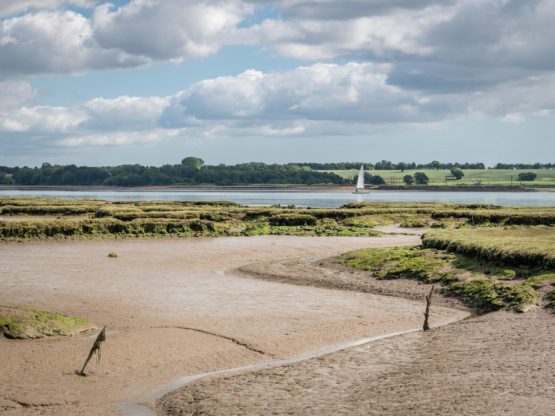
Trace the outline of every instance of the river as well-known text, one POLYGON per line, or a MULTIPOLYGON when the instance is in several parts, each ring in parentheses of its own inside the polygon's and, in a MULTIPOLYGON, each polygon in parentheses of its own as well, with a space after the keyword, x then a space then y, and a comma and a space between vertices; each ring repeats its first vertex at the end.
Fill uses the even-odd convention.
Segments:
POLYGON ((113 201, 120 200, 167 200, 172 201, 185 200, 198 201, 221 200, 230 201, 246 205, 272 205, 276 204, 334 208, 351 202, 429 202, 452 203, 476 203, 493 204, 505 206, 555 206, 555 192, 432 192, 374 191, 367 194, 353 194, 347 191, 299 191, 289 190, 285 191, 263 190, 244 191, 222 190, 122 190, 7 190, 0 190, 0 196, 27 196, 61 198, 93 198, 113 201))

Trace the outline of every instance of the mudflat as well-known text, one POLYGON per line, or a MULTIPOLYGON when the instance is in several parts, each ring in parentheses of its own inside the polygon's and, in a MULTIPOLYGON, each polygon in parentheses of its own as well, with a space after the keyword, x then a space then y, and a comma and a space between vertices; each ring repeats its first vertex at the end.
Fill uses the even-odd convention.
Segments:
MULTIPOLYGON (((436 415, 532 415, 545 416, 555 414, 555 362, 552 355, 555 350, 555 323, 553 313, 542 307, 523 313, 500 311, 452 323, 432 330, 399 335, 284 366, 201 380, 183 387, 160 398, 157 403, 158 414, 185 415, 331 415, 421 416, 436 415)), ((421 299, 432 286, 405 279, 381 280, 371 278, 367 272, 346 268, 329 259, 289 258, 285 260, 253 263, 239 268, 244 276, 296 285, 322 287, 381 294, 409 299, 421 299)), ((462 304, 455 299, 435 296, 433 311, 438 305, 461 308, 462 304)))
POLYGON ((482 415, 547 416, 555 414, 555 362, 553 358, 555 339, 553 316, 545 310, 538 309, 522 314, 502 311, 454 323, 431 331, 401 335, 287 366, 229 377, 201 381, 171 393, 159 401, 159 414, 184 415, 375 415, 381 416, 470 415, 482 415))
MULTIPOLYGON (((421 301, 365 293, 286 284, 242 277, 235 269, 250 263, 278 261, 289 258, 319 259, 362 247, 380 247, 419 244, 419 236, 399 236, 378 237, 286 237, 278 236, 201 239, 167 239, 46 241, 0 244, 0 303, 34 307, 82 317, 108 328, 100 363, 91 363, 89 377, 79 377, 73 373, 82 365, 95 335, 20 341, 0 339, 0 355, 3 359, 0 375, 0 410, 7 415, 45 414, 50 415, 117 415, 120 404, 127 401, 139 401, 164 385, 182 376, 269 361, 360 338, 415 329, 421 327, 423 306, 421 301), (110 252, 118 253, 118 258, 108 258, 110 252)), ((468 312, 439 306, 434 311, 432 324, 440 324, 463 318, 468 312)))

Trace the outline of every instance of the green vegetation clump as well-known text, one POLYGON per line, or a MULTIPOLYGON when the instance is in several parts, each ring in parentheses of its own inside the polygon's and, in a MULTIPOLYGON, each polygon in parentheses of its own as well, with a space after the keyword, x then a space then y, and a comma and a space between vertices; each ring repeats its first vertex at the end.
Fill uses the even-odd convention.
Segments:
POLYGON ((445 288, 444 293, 456 296, 471 306, 486 312, 506 308, 519 312, 524 312, 530 307, 539 305, 541 302, 540 294, 531 286, 527 284, 506 285, 494 280, 473 280, 464 282, 458 282, 445 288))
POLYGON ((496 225, 555 225, 555 208, 551 207, 547 208, 537 207, 539 208, 506 208, 480 207, 473 209, 469 205, 460 209, 450 209, 446 207, 444 209, 433 211, 431 214, 432 218, 439 220, 449 218, 457 218, 466 219, 468 225, 481 225, 485 224, 496 225))
POLYGON ((518 174, 518 180, 521 181, 532 181, 536 180, 537 176, 538 175, 534 172, 522 172, 518 174))
POLYGON ((429 182, 429 177, 423 172, 415 172, 414 175, 414 182, 418 185, 427 185, 429 182))
POLYGON ((377 279, 393 279, 404 278, 413 279, 426 283, 439 283, 443 285, 442 293, 456 297, 471 307, 484 312, 505 308, 522 313, 532 307, 540 305, 541 301, 540 289, 553 282, 555 274, 527 268, 512 269, 502 265, 480 262, 474 259, 440 250, 417 247, 400 247, 401 248, 365 249, 351 252, 338 257, 337 261, 345 266, 368 271, 377 279))
POLYGON ((29 339, 40 338, 48 336, 72 335, 89 330, 94 329, 96 326, 81 318, 67 316, 54 312, 49 312, 36 309, 0 305, 0 326, 3 330, 4 336, 14 339, 29 339))
POLYGON ((448 253, 440 253, 434 250, 423 250, 417 247, 398 247, 400 248, 367 249, 359 250, 345 254, 339 258, 341 263, 354 268, 371 271, 376 278, 381 279, 413 278, 427 283, 431 283, 441 281, 448 281, 452 279, 451 269, 446 268, 451 262, 455 260, 455 256, 448 253))
POLYGON ((430 224, 443 228, 472 227, 473 223, 502 225, 506 222, 492 222, 499 218, 521 219, 515 222, 555 224, 555 207, 534 209, 508 208, 479 204, 471 205, 430 203, 390 203, 380 202, 347 204, 340 208, 319 209, 290 206, 249 207, 223 201, 117 201, 113 202, 89 199, 59 199, 16 197, 0 198, 0 216, 11 217, 0 221, 0 240, 25 239, 100 237, 104 236, 127 237, 200 237, 265 235, 272 234, 279 235, 364 236, 380 234, 371 228, 381 225, 401 224, 406 227, 424 227, 430 224))
POLYGON ((423 246, 430 248, 443 249, 470 257, 492 262, 497 262, 511 265, 550 268, 555 268, 555 230, 551 227, 545 227, 514 228, 501 228, 497 227, 481 228, 470 228, 455 230, 445 230, 431 231, 423 236, 423 246))
POLYGON ((114 252, 112 252, 108 254, 108 257, 111 258, 117 258, 118 256, 118 254, 114 252))
POLYGON ((277 226, 296 226, 311 225, 315 225, 317 220, 314 216, 307 214, 300 214, 286 213, 284 214, 280 214, 272 215, 269 220, 270 225, 277 226))
POLYGON ((425 221, 418 219, 404 219, 400 224, 401 227, 408 228, 424 228, 429 226, 429 224, 425 221))

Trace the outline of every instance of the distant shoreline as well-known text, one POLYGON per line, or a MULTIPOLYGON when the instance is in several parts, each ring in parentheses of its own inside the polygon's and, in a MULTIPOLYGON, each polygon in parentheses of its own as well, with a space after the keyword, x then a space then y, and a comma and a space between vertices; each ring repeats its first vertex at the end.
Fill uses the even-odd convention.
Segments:
MULTIPOLYGON (((189 185, 153 186, 128 187, 110 186, 37 185, 36 185, 0 185, 0 191, 6 190, 27 191, 92 191, 135 192, 158 192, 187 191, 210 192, 233 191, 273 191, 298 192, 307 191, 346 192, 354 190, 352 185, 255 185, 217 186, 203 185, 193 186, 189 185)), ((383 185, 367 189, 373 192, 395 191, 408 192, 519 192, 554 191, 550 189, 527 188, 519 186, 489 185, 466 185, 454 186, 432 185, 404 186, 388 185, 383 185)))

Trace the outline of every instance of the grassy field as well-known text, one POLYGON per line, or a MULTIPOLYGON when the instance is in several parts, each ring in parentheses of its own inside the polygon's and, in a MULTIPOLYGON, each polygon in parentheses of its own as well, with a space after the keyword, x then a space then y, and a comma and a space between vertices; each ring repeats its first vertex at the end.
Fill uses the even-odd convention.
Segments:
POLYGON ((468 228, 433 231, 425 234, 423 238, 424 247, 373 249, 358 250, 339 257, 337 261, 345 266, 368 271, 377 279, 413 278, 426 283, 435 283, 441 285, 441 290, 444 294, 457 297, 470 306, 480 311, 489 311, 504 308, 520 312, 543 303, 547 307, 555 308, 555 233, 553 227, 539 226, 535 227, 488 227, 468 228))
MULTIPOLYGON (((537 180, 528 182, 522 182, 523 185, 537 187, 551 187, 555 188, 555 169, 523 170, 517 170, 487 169, 485 170, 463 170, 465 175, 463 179, 459 180, 446 180, 445 177, 451 173, 447 170, 419 170, 426 173, 430 180, 430 185, 459 185, 463 184, 468 185, 519 185, 518 174, 524 172, 533 172, 537 174, 537 180)), ((399 170, 366 170, 370 175, 381 175, 388 185, 403 185, 402 177, 406 175, 412 175, 418 170, 407 170, 403 172, 399 170)), ((352 178, 358 174, 358 170, 333 170, 325 172, 332 172, 345 178, 352 178)))

